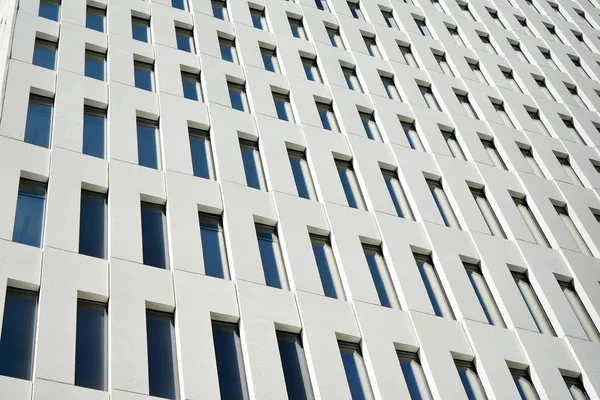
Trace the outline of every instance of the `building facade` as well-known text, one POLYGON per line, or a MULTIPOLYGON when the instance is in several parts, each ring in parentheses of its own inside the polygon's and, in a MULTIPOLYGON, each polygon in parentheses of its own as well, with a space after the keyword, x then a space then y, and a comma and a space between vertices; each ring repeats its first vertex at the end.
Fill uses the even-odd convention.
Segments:
POLYGON ((0 400, 282 399, 471 399, 600 399, 600 3, 596 0, 294 0, 4 0, 0 5, 0 324, 0 400))

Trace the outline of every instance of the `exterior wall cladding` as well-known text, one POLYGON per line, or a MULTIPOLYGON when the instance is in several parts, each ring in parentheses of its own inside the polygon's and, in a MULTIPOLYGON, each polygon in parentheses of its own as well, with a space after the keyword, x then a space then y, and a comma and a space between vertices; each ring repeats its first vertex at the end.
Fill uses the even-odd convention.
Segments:
POLYGON ((3 0, 0 5, 0 89, 2 93, 0 139, 0 400, 287 399, 297 400, 394 399, 600 399, 600 0, 361 0, 86 0, 3 0))

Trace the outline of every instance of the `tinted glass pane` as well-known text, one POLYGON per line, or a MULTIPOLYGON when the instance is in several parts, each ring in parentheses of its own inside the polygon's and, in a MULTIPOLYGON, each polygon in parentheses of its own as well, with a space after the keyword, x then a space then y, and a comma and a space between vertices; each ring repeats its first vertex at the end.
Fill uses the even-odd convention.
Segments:
POLYGON ((303 373, 303 369, 299 353, 302 349, 297 337, 290 335, 288 335, 278 337, 278 343, 280 356, 289 400, 304 400, 308 399, 306 391, 303 373))
POLYGON ((145 66, 141 66, 135 65, 135 86, 138 88, 143 89, 148 91, 152 91, 153 89, 152 75, 151 68, 145 66))
POLYGON ((81 200, 80 216, 79 239, 79 253, 90 256, 100 258, 106 258, 106 195, 86 191, 82 191, 81 200))
POLYGON ((25 180, 21 180, 18 193, 13 235, 13 241, 24 244, 37 247, 41 246, 43 220, 45 200, 46 185, 41 183, 25 180))
POLYGON ((221 253, 222 233, 220 231, 220 227, 217 221, 212 221, 208 220, 200 222, 202 248, 203 252, 203 258, 206 275, 223 279, 225 276, 225 270, 226 266, 224 263, 225 254, 221 253))
POLYGON ((138 124, 137 129, 138 153, 138 161, 139 165, 155 169, 158 169, 158 157, 157 142, 156 127, 142 124, 138 124))
POLYGON ((391 303, 388 294, 386 290, 384 281, 376 259, 377 255, 372 253, 365 253, 365 255, 369 268, 380 302, 382 306, 387 307, 391 307, 391 303))
POLYGON ((146 203, 142 203, 141 212, 143 251, 143 263, 147 265, 163 268, 167 268, 166 239, 164 207, 146 203))
POLYGON ((191 39, 191 35, 187 32, 179 32, 176 34, 177 48, 180 50, 188 52, 192 52, 191 39))
POLYGON ((97 113, 84 113, 83 132, 83 145, 82 150, 83 154, 89 155, 94 157, 101 158, 105 158, 105 116, 97 113))
POLYGON ((107 360, 107 353, 106 306, 102 304, 79 300, 77 308, 76 347, 75 372, 75 385, 100 390, 106 390, 107 360))
POLYGON ((243 373, 240 369, 241 365, 241 354, 239 354, 239 350, 237 333, 232 328, 218 324, 213 324, 213 336, 221 399, 236 400, 245 400, 245 379, 243 373))
POLYGON ((176 360, 176 354, 173 319, 172 315, 153 311, 146 311, 146 318, 147 347, 148 357, 149 394, 152 396, 176 400, 178 395, 176 360))
POLYGON ((41 0, 40 3, 38 16, 49 19, 55 21, 59 21, 60 7, 60 3, 55 0, 41 0))
POLYGON ((231 88, 230 86, 229 92, 230 96, 230 100, 232 108, 233 108, 240 111, 245 111, 245 106, 243 98, 243 94, 241 90, 237 88, 231 88))
POLYGON ((243 163, 246 176, 247 185, 253 188, 261 189, 261 181, 259 175, 259 171, 256 162, 255 153, 258 149, 242 146, 241 149, 243 163))
POLYGON ((185 10, 185 0, 171 0, 172 7, 177 8, 183 10, 185 10))
POLYGON ((322 123, 323 128, 328 130, 332 130, 330 122, 328 116, 328 110, 326 109, 320 108, 318 109, 320 118, 322 123))
POLYGON ((55 43, 47 43, 43 41, 36 40, 33 56, 32 62, 34 65, 53 70, 55 69, 55 65, 56 55, 57 49, 55 43))
POLYGON ((149 22, 142 20, 137 20, 133 19, 132 22, 132 35, 133 39, 148 43, 149 41, 149 22))
POLYGON ((313 251, 317 265, 323 289, 325 296, 333 298, 338 298, 338 296, 334 282, 331 269, 335 266, 330 265, 327 256, 323 243, 312 243, 313 251))
POLYGON ((36 322, 37 302, 37 293, 8 288, 6 294, 1 335, 0 340, 0 375, 29 380, 31 379, 34 348, 36 322))
POLYGON ((420 392, 419 388, 418 383, 413 370, 411 367, 411 360, 401 360, 400 363, 404 378, 408 388, 411 398, 412 399, 419 400, 423 398, 420 392))
POLYGON ((262 16, 260 12, 261 11, 252 11, 251 14, 253 25, 255 28, 259 29, 263 29, 262 22, 262 16))
POLYGON ((222 59, 230 62, 234 62, 234 51, 231 44, 226 42, 222 42, 220 45, 220 48, 222 59))
POLYGON ((272 233, 269 232, 257 231, 258 242, 262 265, 265 277, 265 281, 268 286, 279 288, 282 288, 282 284, 279 272, 279 261, 276 252, 276 246, 279 246, 277 242, 273 242, 272 233))
POLYGON ((34 100, 30 100, 28 109, 24 141, 27 143, 33 144, 42 147, 49 148, 50 142, 50 136, 52 121, 52 108, 51 101, 47 102, 46 101, 40 102, 34 100))
POLYGON ((211 169, 212 165, 210 163, 207 152, 210 151, 210 144, 204 137, 196 135, 190 135, 190 146, 194 176, 209 179, 211 178, 211 169))
POLYGON ((275 71, 275 68, 273 60, 273 55, 268 53, 263 53, 262 56, 263 62, 266 70, 273 72, 275 71))
POLYGON ((184 76, 182 79, 184 96, 185 98, 197 101, 199 99, 198 96, 198 92, 197 87, 198 81, 192 77, 188 76, 184 76))
POLYGON ((351 400, 366 400, 367 398, 364 392, 361 379, 361 375, 355 358, 354 351, 350 350, 342 350, 341 355, 347 380, 349 387, 351 395, 351 400))
POLYGON ((305 175, 301 165, 302 161, 300 158, 294 157, 290 157, 290 163, 292 170, 296 186, 298 192, 298 196, 306 199, 310 199, 310 194, 307 185, 307 179, 311 179, 305 175))
POLYGON ((347 199, 348 205, 353 208, 358 208, 358 207, 351 183, 348 176, 349 172, 346 168, 342 167, 338 167, 338 174, 344 190, 347 199))
POLYGON ((86 18, 86 27, 100 32, 104 32, 104 10, 101 10, 92 8, 88 8, 86 18))
POLYGON ((213 17, 223 20, 226 20, 226 13, 225 4, 220 2, 215 2, 212 3, 213 17))
POLYGON ((104 55, 98 54, 91 54, 87 53, 85 59, 85 76, 93 78, 99 80, 104 81, 105 77, 105 64, 104 55))
POLYGON ((286 106, 286 102, 282 100, 275 100, 275 104, 277 115, 280 120, 288 121, 289 119, 287 113, 286 106))

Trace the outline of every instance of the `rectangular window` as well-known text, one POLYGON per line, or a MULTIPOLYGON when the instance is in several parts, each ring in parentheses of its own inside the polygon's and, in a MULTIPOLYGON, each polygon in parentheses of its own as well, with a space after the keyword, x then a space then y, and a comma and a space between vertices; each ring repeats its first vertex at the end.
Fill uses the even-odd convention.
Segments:
POLYGON ((587 393, 584 387, 580 377, 579 378, 575 378, 563 376, 563 379, 571 395, 574 400, 589 400, 590 398, 587 393))
POLYGON ((83 130, 82 153, 91 156, 103 159, 105 158, 106 118, 106 110, 104 110, 88 106, 84 106, 83 130))
POLYGON ((383 141, 379 130, 376 123, 374 113, 359 112, 360 117, 367 137, 371 140, 382 142, 383 141))
POLYGON ((221 57, 224 60, 234 63, 239 63, 238 58, 235 41, 223 38, 219 38, 219 42, 221 57))
POLYGON ((297 191, 298 196, 306 199, 317 200, 316 192, 315 190, 307 160, 305 151, 300 151, 288 149, 288 155, 297 191))
POLYGON ((218 19, 229 22, 229 17, 228 12, 227 5, 226 1, 220 0, 211 0, 211 1, 213 16, 218 19))
POLYGON ((523 93, 523 92, 519 85, 515 79, 512 71, 506 71, 502 70, 503 74, 508 83, 512 89, 516 92, 523 93))
POLYGON ((144 202, 141 202, 141 226, 143 254, 143 264, 164 269, 168 269, 169 259, 168 252, 166 214, 165 207, 166 206, 144 202))
POLYGON ((335 159, 335 162, 340 180, 346 197, 348 206, 357 209, 366 210, 366 208, 356 175, 351 161, 344 161, 335 159))
POLYGON ((106 56, 105 54, 89 50, 86 50, 85 55, 85 76, 101 81, 105 81, 106 61, 106 56))
POLYGON ((381 9, 382 15, 388 27, 392 28, 399 29, 399 28, 396 22, 393 14, 392 11, 388 11, 382 10, 381 9))
POLYGON ((203 213, 199 213, 199 218, 200 232, 203 256, 204 272, 208 276, 224 279, 230 279, 223 225, 221 216, 203 213))
POLYGON ((493 11, 488 9, 488 12, 490 16, 496 25, 498 27, 504 30, 507 28, 505 26, 500 19, 497 11, 493 10, 493 11))
POLYGON ((498 220, 483 190, 479 189, 475 189, 471 188, 471 192, 484 219, 488 227, 489 231, 492 235, 506 239, 506 236, 501 225, 498 220))
POLYGON ((288 396, 292 400, 306 400, 314 398, 309 375, 308 368, 300 335, 278 331, 276 332, 278 343, 279 353, 288 396))
POLYGON ((493 164, 498 168, 502 169, 507 170, 507 168, 502 158, 495 145, 493 140, 489 140, 481 139, 481 142, 485 150, 493 164))
POLYGON ((322 286, 324 295, 331 298, 341 299, 344 300, 344 291, 336 262, 329 238, 329 237, 314 235, 310 235, 313 252, 322 286))
POLYGON ((572 282, 568 282, 559 280, 558 282, 567 300, 580 323, 589 340, 595 342, 600 342, 600 334, 574 287, 572 282))
POLYGON ((230 100, 232 108, 243 112, 249 112, 249 106, 246 93, 245 85, 231 82, 228 82, 228 87, 230 100))
POLYGON ((241 154, 246 178, 246 182, 249 187, 261 190, 267 190, 266 181, 264 175, 260 153, 258 145, 258 142, 243 139, 239 139, 241 154))
POLYGON ((74 385, 103 391, 107 391, 108 375, 108 347, 107 308, 106 304, 99 303, 78 299, 77 304, 76 337, 75 372, 74 385))
POLYGON ((485 392, 476 370, 475 365, 471 362, 459 360, 454 360, 457 370, 465 391, 466 397, 469 400, 483 400, 487 399, 485 392))
POLYGON ((447 27, 449 33, 453 39, 456 44, 460 46, 465 47, 465 44, 461 37, 457 27, 447 27))
POLYGON ((50 148, 53 114, 53 106, 54 100, 50 98, 30 94, 28 108, 24 138, 24 142, 46 148, 50 148))
POLYGON ((414 216, 398 177, 397 172, 384 169, 382 169, 382 175, 396 211, 397 216, 406 219, 414 220, 414 216))
POLYGON ((551 136, 544 123, 541 119, 539 111, 529 111, 528 109, 528 114, 538 129, 539 133, 540 133, 547 136, 551 136))
POLYGON ((362 354, 358 344, 338 341, 338 345, 340 350, 340 354, 344 368, 349 390, 351 395, 351 400, 369 400, 373 399, 373 396, 362 354))
POLYGON ((554 330, 526 274, 511 271, 513 277, 520 293, 527 307, 529 312, 537 327, 540 333, 555 336, 554 330))
POLYGON ((578 93, 578 90, 576 86, 565 84, 566 87, 570 94, 572 95, 573 99, 578 106, 584 109, 590 110, 589 109, 583 100, 578 93))
POLYGON ((569 158, 565 156, 557 156, 557 159, 563 168, 565 172, 569 177, 572 183, 577 186, 583 187, 583 185, 570 163, 569 158))
POLYGON ((242 352, 237 324, 234 324, 212 321, 212 331, 220 393, 221 399, 227 399, 248 400, 249 398, 246 382, 242 352))
POLYGON ((460 225, 453 210, 442 186, 441 181, 437 181, 426 179, 427 183, 434 200, 442 218, 446 226, 454 228, 461 229, 460 225))
POLYGON ((537 244, 547 247, 550 247, 546 237, 541 228, 535 217, 528 206, 527 202, 525 198, 517 198, 513 197, 513 200, 518 210, 522 217, 530 232, 537 244))
POLYGON ((547 99, 552 101, 556 101, 556 99, 553 95, 552 93, 547 86, 544 78, 534 78, 541 91, 546 98, 547 99))
POLYGON ((253 25, 256 29, 264 30, 268 30, 266 21, 265 10, 263 9, 261 10, 253 8, 250 8, 250 13, 253 25))
POLYGON ((393 100, 402 101, 400 94, 394 82, 394 78, 392 77, 388 77, 380 76, 383 85, 389 98, 393 100))
POLYGON ((469 8, 468 4, 464 3, 460 4, 459 2, 459 8, 463 11, 463 15, 464 17, 473 21, 475 21, 475 19, 472 13, 469 8))
POLYGON ((134 61, 134 69, 135 87, 148 91, 154 91, 154 68, 153 64, 143 63, 144 62, 134 61))
POLYGON ((353 17, 353 18, 361 20, 365 20, 364 16, 360 7, 360 3, 358 2, 347 2, 348 6, 353 17))
POLYGON ((377 246, 362 244, 365 257, 381 306, 391 308, 399 309, 399 303, 395 293, 390 274, 380 246, 377 246))
POLYGON ((565 126, 571 135, 574 141, 581 144, 585 144, 585 143, 579 132, 575 126, 572 118, 563 118, 563 122, 565 126))
POLYGON ((86 15, 86 28, 94 30, 100 32, 105 32, 105 26, 106 10, 90 6, 87 6, 86 15))
POLYGON ((354 68, 341 67, 344 76, 348 89, 352 90, 357 91, 360 93, 363 93, 362 87, 356 73, 356 69, 354 68))
POLYGON ((505 324, 489 287, 479 265, 467 263, 463 263, 468 277, 478 300, 483 310, 487 320, 490 325, 498 326, 504 328, 505 324))
POLYGON ((307 37, 306 32, 303 25, 302 19, 293 18, 289 17, 288 19, 291 31, 293 36, 297 38, 301 38, 302 39, 307 40, 307 37))
POLYGON ((425 86, 419 85, 419 88, 422 94, 424 100, 428 107, 436 110, 441 111, 441 108, 439 104, 432 91, 432 87, 430 86, 425 86))
POLYGON ((475 111, 469 100, 469 99, 468 95, 461 95, 457 93, 456 95, 457 99, 465 111, 468 116, 475 119, 479 119, 478 116, 475 111))
POLYGON ((0 375, 19 379, 32 380, 33 361, 35 346, 35 336, 37 321, 38 293, 8 287, 6 291, 2 324, 2 329, 0 337, 0 375))
POLYGON ((194 176, 214 180, 216 179, 214 168, 210 135, 209 131, 206 131, 192 128, 188 128, 192 164, 194 176))
POLYGON ((468 62, 469 65, 474 74, 479 82, 483 84, 489 85, 489 83, 486 78, 481 69, 480 68, 479 62, 468 62))
POLYGON ((138 158, 138 165, 155 169, 160 169, 160 155, 158 133, 158 122, 139 118, 137 120, 137 136, 138 158))
POLYGON ((455 76, 449 64, 448 63, 444 54, 434 54, 434 56, 442 72, 447 75, 450 76, 454 77, 455 76))
POLYGON ((420 399, 427 400, 433 398, 417 353, 413 353, 405 351, 396 350, 399 362, 402 370, 403 376, 409 392, 411 399, 420 399))
POLYGON ((323 83, 322 77, 320 73, 316 58, 309 58, 301 57, 301 59, 305 73, 307 79, 314 82, 323 83))
POLYGON ((195 47, 194 42, 193 31, 188 29, 180 28, 176 27, 175 29, 177 48, 182 51, 190 53, 195 53, 195 47))
POLYGON ((544 58, 547 60, 549 67, 556 71, 560 71, 557 65, 553 59, 551 54, 550 50, 542 49, 540 47, 540 51, 544 58))
POLYGON ((38 15, 43 18, 49 19, 53 21, 59 21, 61 4, 60 0, 40 0, 39 5, 38 15))
POLYGON ((79 237, 79 254, 103 259, 107 259, 107 195, 105 194, 83 190, 81 191, 80 212, 79 237))
POLYGON ((509 41, 510 44, 513 50, 516 54, 518 59, 523 62, 528 63, 529 63, 529 61, 526 56, 523 52, 519 43, 513 43, 509 41))
POLYGON ((284 121, 295 122, 294 116, 290 100, 289 94, 284 94, 272 92, 275 108, 279 119, 284 121))
POLYGON ((178 9, 183 10, 187 10, 187 0, 171 0, 171 3, 172 7, 178 9))
POLYGON ((150 26, 150 21, 151 20, 132 16, 132 38, 141 42, 150 43, 151 39, 150 26))
POLYGON ((146 324, 148 365, 149 395, 151 396, 175 400, 179 398, 179 382, 177 366, 177 349, 175 341, 176 339, 174 325, 174 318, 173 314, 150 310, 146 309, 146 324))
POLYGON ((339 48, 345 51, 345 47, 340 34, 339 28, 326 28, 330 41, 331 45, 334 47, 339 48))
POLYGON ((524 29, 525 32, 531 36, 534 36, 533 32, 531 30, 528 25, 528 23, 526 19, 515 15, 515 17, 519 23, 524 29))
POLYGON ((35 247, 41 247, 42 243, 44 215, 45 214, 46 184, 25 179, 21 179, 19 185, 16 208, 13 231, 12 241, 35 247))
POLYGON ((332 104, 328 104, 320 102, 316 102, 316 105, 323 128, 330 131, 339 132, 339 126, 333 110, 332 104))
POLYGON ((545 177, 542 171, 534 157, 532 152, 531 149, 527 149, 521 148, 521 153, 528 163, 534 174, 540 177, 545 178, 545 177))
POLYGON ((588 255, 593 256, 590 250, 580 232, 574 223, 569 215, 568 211, 566 207, 554 206, 555 210, 569 232, 571 236, 579 248, 582 253, 588 255))
POLYGON ((407 46, 399 45, 399 49, 403 57, 406 64, 410 66, 418 68, 419 66, 412 52, 410 45, 407 46))
POLYGON ((431 257, 418 254, 413 254, 421 277, 432 306, 434 312, 436 316, 454 319, 454 315, 451 307, 444 290, 431 257))
POLYGON ((371 37, 363 36, 363 39, 365 43, 365 45, 370 56, 382 59, 382 56, 377 44, 375 37, 371 37))
POLYGON ((280 73, 280 68, 276 52, 275 50, 267 49, 261 47, 260 49, 263 62, 265 69, 271 72, 280 73))
POLYGON ((422 36, 427 37, 431 37, 431 34, 426 24, 426 20, 424 19, 414 19, 418 29, 422 36))
POLYGON ((504 107, 504 106, 503 102, 498 102, 494 100, 491 100, 492 104, 496 111, 498 115, 506 126, 509 127, 515 128, 515 127, 510 117, 506 111, 504 107))
POLYGON ((276 227, 269 226, 256 223, 255 227, 262 265, 266 285, 271 287, 288 290, 288 287, 284 263, 279 241, 276 227))
POLYGON ((490 40, 489 35, 480 34, 479 37, 484 46, 485 49, 489 52, 494 54, 498 54, 495 48, 490 40))
POLYGON ((414 122, 410 122, 400 121, 407 140, 411 149, 422 151, 426 151, 420 138, 415 125, 414 122))
POLYGON ((441 128, 441 132, 447 145, 449 150, 453 157, 461 160, 466 161, 465 155, 455 135, 454 131, 449 131, 441 128))
POLYGON ((182 71, 181 74, 182 82, 182 86, 184 98, 189 99, 194 101, 198 101, 202 100, 202 95, 200 79, 200 75, 182 71))
POLYGON ((57 43, 38 38, 36 38, 34 47, 32 63, 34 65, 42 67, 47 69, 54 70, 56 69, 56 61, 57 49, 58 45, 57 43))
POLYGON ((558 35, 554 26, 550 26, 546 25, 546 27, 548 31, 559 43, 564 44, 564 43, 558 35))

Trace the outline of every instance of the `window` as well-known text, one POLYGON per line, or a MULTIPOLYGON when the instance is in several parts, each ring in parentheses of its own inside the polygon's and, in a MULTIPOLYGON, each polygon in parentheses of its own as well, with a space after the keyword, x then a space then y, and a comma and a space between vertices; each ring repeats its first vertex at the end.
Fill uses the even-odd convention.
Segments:
POLYGON ((572 220, 567 210, 566 206, 554 206, 555 210, 569 232, 571 236, 579 248, 582 253, 591 256, 592 254, 590 250, 580 232, 572 220))
POLYGON ((514 43, 511 41, 509 41, 509 43, 516 54, 518 59, 523 62, 528 63, 529 63, 529 61, 526 56, 523 52, 519 43, 514 43))
POLYGON ((204 273, 208 276, 224 279, 230 279, 223 225, 221 216, 203 213, 199 213, 199 220, 201 241, 204 267, 204 273))
POLYGON ((392 28, 399 29, 394 17, 392 11, 388 11, 382 10, 381 9, 382 15, 388 27, 392 28))
POLYGON ((194 42, 193 31, 191 30, 176 27, 175 29, 177 48, 180 50, 190 53, 195 53, 195 47, 194 42))
POLYGON ((578 15, 584 23, 586 25, 591 28, 593 27, 586 17, 586 15, 584 11, 576 9, 574 9, 578 15))
MULTIPOLYGON (((228 12, 227 5, 226 1, 220 0, 211 0, 211 1, 213 16, 218 19, 229 22, 229 17, 228 12)), ((179 0, 182 1, 184 0, 179 0)))
POLYGON ((360 7, 360 3, 358 2, 347 2, 348 6, 350 10, 352 16, 356 19, 365 20, 364 16, 360 7))
POLYGON ((437 181, 426 179, 427 183, 434 200, 442 218, 446 226, 454 228, 461 229, 460 225, 453 210, 442 186, 441 181, 437 181))
POLYGON ((231 399, 248 400, 249 398, 246 382, 239 333, 237 325, 213 321, 212 324, 212 331, 216 362, 220 391, 221 398, 226 399, 231 399))
POLYGON ((240 139, 240 150, 242 154, 242 161, 244 165, 244 171, 246 175, 246 184, 252 188, 262 190, 267 190, 267 183, 266 183, 261 161, 260 152, 258 148, 258 143, 248 140, 240 139))
POLYGON ((415 261, 432 306, 435 316, 454 319, 454 315, 432 260, 430 256, 426 256, 418 254, 414 254, 415 261))
POLYGON ((345 47, 340 34, 339 28, 326 28, 330 41, 331 45, 334 47, 340 48, 344 50, 345 50, 345 47))
POLYGON ((496 111, 498 115, 505 125, 509 127, 515 128, 515 127, 510 117, 506 111, 504 107, 503 102, 499 102, 495 100, 491 99, 492 104, 496 111))
POLYGON ((306 40, 307 40, 307 37, 306 32, 303 25, 302 19, 292 18, 288 18, 289 23, 292 34, 294 37, 299 38, 306 40))
POLYGON ((249 112, 249 106, 246 94, 245 84, 239 84, 231 82, 228 82, 228 87, 230 100, 232 108, 243 112, 249 112))
POLYGON ((482 216, 485 221, 490 233, 495 236, 501 237, 505 239, 507 238, 503 230, 501 225, 498 220, 483 190, 479 189, 475 189, 471 188, 471 192, 480 211, 482 216))
POLYGON ((38 293, 8 287, 6 291, 2 324, 2 329, 0 337, 0 375, 19 379, 32 380, 33 361, 35 344, 35 334, 37 322, 37 311, 38 293))
POLYGON ((554 26, 550 26, 546 25, 546 27, 548 31, 559 43, 564 44, 564 43, 561 39, 557 34, 556 30, 554 26))
POLYGON ((539 332, 544 334, 555 335, 554 329, 553 328, 526 274, 512 271, 514 272, 511 272, 520 293, 537 327, 539 332))
POLYGON ((502 169, 507 170, 506 166, 494 143, 494 141, 490 140, 481 139, 482 144, 494 166, 502 169))
POLYGON ((86 17, 86 28, 98 31, 99 32, 105 32, 105 26, 106 10, 90 6, 87 6, 86 17))
POLYGON ((441 111, 440 105, 439 104, 432 91, 432 90, 431 86, 428 86, 418 85, 421 92, 424 100, 428 107, 436 110, 441 111))
POLYGON ((255 227, 265 281, 266 285, 272 287, 282 289, 288 289, 284 264, 280 246, 276 227, 269 226, 256 223, 255 227))
POLYGON ((59 21, 61 4, 60 0, 40 0, 39 5, 38 15, 43 18, 49 19, 53 21, 59 21))
POLYGON ((563 122, 568 131, 571 135, 574 141, 581 144, 585 144, 582 138, 574 124, 573 119, 571 118, 563 118, 563 122))
POLYGON ((401 121, 402 127, 409 145, 412 149, 421 151, 425 151, 425 150, 415 126, 414 122, 407 122, 401 121))
POLYGON ((396 171, 382 169, 382 175, 394 206, 397 216, 406 219, 414 220, 414 216, 405 194, 405 193, 400 182, 396 171))
POLYGON ((454 360, 460 378, 468 400, 481 400, 488 399, 486 395, 474 365, 472 362, 454 360))
POLYGON ((132 16, 132 38, 141 42, 150 43, 151 39, 150 28, 150 21, 151 20, 132 16))
POLYGON ((512 71, 505 71, 503 70, 502 72, 508 83, 513 90, 520 93, 524 93, 515 79, 512 71))
POLYGON ((370 384, 368 380, 366 368, 359 345, 351 343, 338 341, 341 357, 345 372, 351 396, 351 400, 355 400, 372 399, 373 397, 370 384))
POLYGON ((449 131, 442 128, 441 132, 447 145, 449 150, 453 157, 461 160, 466 161, 465 155, 455 135, 454 131, 449 131))
POLYGON ((299 334, 294 334, 285 332, 277 331, 278 348, 286 386, 288 398, 292 400, 296 400, 313 399, 313 394, 309 374, 301 339, 299 334))
POLYGON ((490 16, 493 20, 497 27, 498 27, 504 30, 504 29, 507 29, 500 19, 497 11, 488 9, 488 12, 490 16))
POLYGON ((224 60, 234 63, 239 63, 238 58, 235 41, 222 38, 219 38, 219 42, 221 57, 224 60))
POLYGON ((154 68, 153 64, 151 64, 135 61, 134 63, 135 83, 135 87, 138 88, 149 91, 154 91, 154 68))
POLYGON ((445 11, 443 8, 443 7, 439 1, 440 0, 430 0, 431 3, 435 9, 439 12, 445 13, 445 11))
POLYGON ((260 49, 263 62, 265 69, 272 72, 280 73, 280 67, 278 61, 277 55, 275 50, 267 49, 261 47, 260 49))
POLYGON ((201 87, 200 78, 199 74, 195 74, 187 72, 181 72, 182 82, 182 86, 184 98, 196 101, 202 100, 202 94, 201 87))
POLYGON ((306 199, 315 200, 317 199, 315 190, 306 156, 305 151, 299 151, 288 149, 288 155, 296 187, 298 196, 306 199))
POLYGON ((138 165, 155 169, 160 169, 160 155, 158 133, 158 123, 154 121, 138 118, 137 121, 137 134, 138 156, 138 165))
POLYGON ((433 398, 426 379, 424 372, 417 354, 405 351, 398 350, 396 351, 401 368, 411 399, 421 399, 425 400, 433 398))
POLYGON ((535 217, 528 206, 527 202, 525 198, 517 198, 513 197, 513 200, 517 208, 529 230, 536 243, 546 247, 550 247, 546 237, 541 228, 535 217))
POLYGON ((250 8, 250 13, 253 25, 256 29, 264 30, 268 30, 266 20, 265 11, 264 9, 260 10, 254 8, 250 8))
POLYGON ((288 94, 282 94, 273 92, 272 94, 277 115, 279 119, 284 121, 295 122, 295 121, 290 101, 290 98, 288 94))
POLYGON ((85 55, 85 76, 102 81, 106 80, 105 79, 105 74, 106 56, 105 54, 89 50, 86 50, 85 55))
POLYGON ((431 34, 426 24, 426 20, 424 19, 414 19, 418 29, 422 36, 427 37, 431 37, 431 34))
POLYGON ((544 174, 543 173, 533 155, 531 148, 527 149, 521 148, 521 152, 531 168, 534 174, 540 177, 545 178, 544 174))
POLYGON ((582 33, 573 31, 572 32, 575 37, 581 44, 581 45, 589 51, 591 51, 591 49, 587 43, 586 42, 582 33))
POLYGON ((370 56, 382 59, 382 56, 377 44, 375 37, 369 37, 363 36, 363 39, 365 43, 365 45, 370 56))
POLYGON ((76 331, 75 372, 74 385, 103 391, 107 391, 108 375, 108 340, 107 317, 107 308, 106 304, 99 303, 78 299, 77 304, 76 331))
POLYGON ((142 236, 143 258, 143 264, 163 269, 167 269, 169 261, 168 258, 167 233, 165 206, 145 202, 141 202, 141 220, 142 236))
POLYGON ((533 0, 525 0, 526 3, 530 6, 539 14, 540 14, 540 12, 533 2, 533 0))
POLYGON ((484 276, 479 265, 464 263, 464 265, 467 275, 484 313, 489 324, 494 326, 505 327, 505 324, 484 276))
POLYGON ((375 288, 376 289, 381 306, 392 308, 399 308, 399 304, 393 286, 390 274, 380 246, 376 246, 363 244, 363 250, 375 288))
POLYGON ((483 84, 489 85, 489 84, 485 76, 480 68, 479 62, 468 62, 468 63, 471 68, 471 69, 479 82, 483 84))
POLYGON ((335 162, 340 180, 346 197, 348 206, 357 209, 366 210, 366 208, 356 175, 354 171, 352 163, 348 161, 336 160, 335 162))
POLYGON ((388 77, 380 76, 383 85, 389 98, 390 99, 395 100, 402 101, 401 97, 395 84, 394 81, 393 77, 388 77))
POLYGON ((444 74, 454 77, 455 76, 449 64, 448 63, 444 54, 434 54, 435 58, 436 59, 441 70, 444 74))
POLYGON ((580 377, 579 378, 575 378, 563 376, 563 379, 571 395, 574 400, 589 400, 589 397, 584 387, 580 377))
POLYGON ((581 181, 574 170, 569 161, 569 158, 566 156, 557 156, 557 159, 563 168, 565 172, 570 179, 573 184, 579 186, 583 187, 583 185, 581 181))
POLYGON ((41 247, 42 241, 46 194, 46 184, 25 179, 21 179, 19 185, 13 231, 12 241, 35 247, 41 247))
POLYGON ((548 100, 556 101, 555 97, 553 95, 547 86, 544 78, 534 78, 537 84, 544 95, 548 100))
POLYGON ((411 50, 410 44, 409 46, 407 46, 399 45, 399 48, 406 64, 413 67, 417 67, 418 68, 419 66, 411 50))
POLYGON ((551 136, 545 125, 541 119, 539 112, 540 111, 528 111, 528 114, 538 129, 539 133, 540 133, 547 136, 551 136))
POLYGON ((36 38, 34 48, 33 55, 32 64, 38 66, 51 70, 55 70, 56 66, 57 43, 38 38, 36 38))
POLYGON ((85 255, 102 259, 107 259, 107 195, 105 194, 83 190, 81 191, 80 210, 79 235, 79 254, 85 255))
POLYGON ((559 280, 558 282, 567 300, 580 323, 589 340, 595 342, 600 342, 600 334, 574 287, 572 282, 561 281, 559 280))
POLYGON ((479 37, 484 46, 485 49, 491 53, 496 54, 497 54, 497 52, 494 47, 490 40, 489 35, 485 34, 479 34, 479 37))
POLYGON ((590 110, 589 109, 582 99, 578 93, 578 90, 576 86, 573 86, 565 84, 566 87, 570 94, 572 95, 573 99, 578 106, 584 109, 590 110))
POLYGON ((83 131, 82 153, 90 156, 105 159, 105 140, 106 132, 105 128, 106 122, 106 110, 95 108, 88 106, 84 106, 83 131))
POLYGON ((458 3, 459 7, 463 12, 463 16, 464 14, 465 18, 475 21, 475 19, 472 13, 469 8, 468 4, 464 3, 458 3))
POLYGON ((456 94, 457 99, 465 111, 468 116, 472 118, 479 119, 478 116, 475 111, 469 100, 469 99, 468 95, 466 95, 456 94))
POLYGON ((519 23, 524 29, 525 32, 532 36, 534 36, 533 32, 531 30, 528 25, 528 23, 526 19, 515 15, 515 17, 519 23))
POLYGON ((328 104, 319 102, 316 102, 316 106, 319 113, 320 119, 322 123, 322 127, 327 130, 339 132, 339 126, 333 110, 332 104, 328 104))
POLYGON ((176 346, 175 339, 174 318, 173 314, 155 311, 146 309, 146 321, 148 372, 149 395, 174 400, 178 399, 179 395, 176 346))
POLYGON ((309 58, 301 57, 301 61, 302 61, 305 73, 308 80, 320 83, 324 83, 323 82, 319 69, 316 58, 309 58))
POLYGON ((559 71, 559 69, 557 65, 553 59, 551 55, 551 54, 550 50, 542 49, 540 49, 541 52, 544 58, 547 60, 549 67, 556 71, 559 71))
POLYGON ((356 73, 356 69, 355 68, 341 67, 347 85, 350 90, 359 91, 357 92, 363 93, 362 87, 356 73))
POLYGON ((318 9, 324 11, 330 12, 330 9, 326 0, 315 0, 315 4, 317 8, 318 9))
POLYGON ((369 139, 381 142, 383 141, 380 133, 376 123, 374 113, 359 112, 359 115, 362 121, 363 126, 366 134, 369 139))
POLYGON ((447 27, 449 33, 457 45, 465 47, 465 44, 461 37, 457 27, 447 27))
POLYGON ((209 131, 201 130, 188 127, 191 157, 193 170, 193 176, 214 180, 216 179, 214 168, 210 135, 209 131))
POLYGON ((53 113, 53 99, 30 94, 25 130, 24 141, 27 143, 46 148, 50 147, 53 113))
POLYGON ((344 293, 341 280, 329 238, 327 237, 315 235, 310 235, 313 252, 322 286, 324 295, 331 298, 344 299, 344 293))

